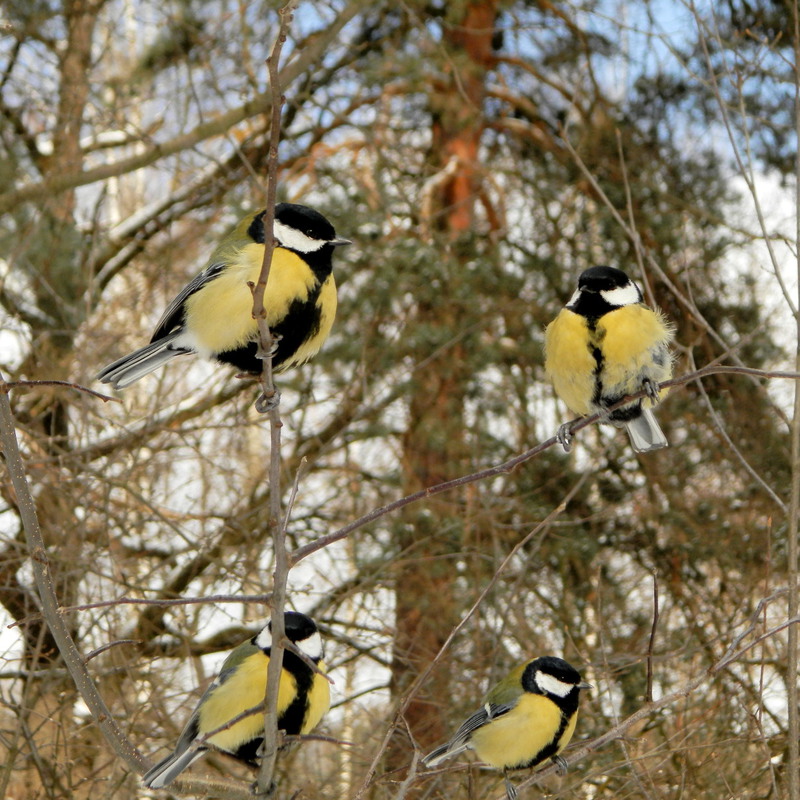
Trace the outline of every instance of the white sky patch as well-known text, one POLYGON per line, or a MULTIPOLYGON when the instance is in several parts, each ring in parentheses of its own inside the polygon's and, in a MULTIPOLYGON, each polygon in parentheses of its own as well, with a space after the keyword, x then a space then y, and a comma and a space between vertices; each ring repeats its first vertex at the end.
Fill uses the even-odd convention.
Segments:
MULTIPOLYGON (((797 339, 797 330, 791 306, 800 303, 798 296, 798 262, 795 238, 797 210, 793 186, 782 186, 778 175, 768 174, 754 176, 755 194, 763 216, 765 231, 759 222, 756 202, 742 177, 736 175, 731 181, 743 197, 738 207, 731 215, 732 227, 752 233, 753 239, 749 244, 729 251, 730 280, 738 281, 742 273, 750 273, 756 277, 755 289, 756 300, 762 306, 764 318, 771 324, 773 337, 786 352, 787 358, 784 362, 773 365, 775 369, 794 370, 793 356, 797 339)), ((794 391, 793 381, 768 381, 767 389, 774 400, 791 416, 794 391)))

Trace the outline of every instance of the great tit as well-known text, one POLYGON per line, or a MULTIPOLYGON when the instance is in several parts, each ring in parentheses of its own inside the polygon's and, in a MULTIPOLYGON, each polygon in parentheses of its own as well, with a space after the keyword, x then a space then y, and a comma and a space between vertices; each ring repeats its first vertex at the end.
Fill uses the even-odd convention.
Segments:
MULTIPOLYGON (((161 788, 169 784, 192 763, 211 748, 221 751, 252 766, 258 766, 257 754, 264 736, 264 719, 261 707, 265 697, 267 674, 272 642, 270 623, 253 638, 234 649, 225 660, 219 674, 203 695, 180 736, 175 750, 146 773, 142 780, 149 788, 161 788), (250 709, 254 712, 231 725, 230 721, 250 709)), ((284 653, 278 700, 278 727, 290 735, 307 734, 317 725, 330 706, 329 684, 324 675, 316 672, 299 656, 287 649, 284 653)), ((285 636, 324 673, 323 646, 316 624, 306 615, 295 612, 285 612, 285 636)))
MULTIPOLYGON (((573 413, 584 416, 599 412, 604 414, 604 421, 627 429, 633 449, 639 453, 666 447, 668 443, 650 408, 666 394, 666 390, 659 391, 657 384, 672 377, 672 359, 668 346, 674 337, 674 329, 661 312, 645 306, 640 288, 621 270, 607 266, 595 266, 580 274, 577 291, 545 331, 545 369, 558 395, 573 413), (607 413, 606 409, 626 396, 645 390, 648 395, 607 413)), ((569 424, 559 428, 558 439, 567 451, 570 443, 569 424)))
MULTIPOLYGON (((514 669, 488 692, 481 708, 462 724, 450 741, 425 756, 422 762, 429 768, 468 749, 474 750, 480 760, 506 773, 510 770, 534 767, 549 757, 557 763, 563 775, 568 764, 559 755, 571 739, 576 725, 580 690, 592 688, 569 663, 558 657, 544 656, 529 661, 514 669)), ((506 774, 506 789, 509 800, 516 798, 516 790, 506 774)))
MULTIPOLYGON (((100 381, 121 390, 176 356, 192 352, 231 365, 245 373, 260 374, 263 362, 256 357, 258 332, 252 313, 254 297, 247 282, 257 282, 263 259, 265 238, 264 221, 265 210, 246 216, 218 245, 204 269, 171 302, 159 321, 148 345, 106 366, 97 376, 100 381)), ((264 299, 268 328, 279 339, 272 358, 275 372, 305 363, 317 353, 331 330, 337 307, 336 285, 332 272, 332 255, 335 248, 352 242, 337 237, 334 228, 322 214, 306 206, 282 203, 276 206, 273 230, 276 246, 273 253, 264 299)))

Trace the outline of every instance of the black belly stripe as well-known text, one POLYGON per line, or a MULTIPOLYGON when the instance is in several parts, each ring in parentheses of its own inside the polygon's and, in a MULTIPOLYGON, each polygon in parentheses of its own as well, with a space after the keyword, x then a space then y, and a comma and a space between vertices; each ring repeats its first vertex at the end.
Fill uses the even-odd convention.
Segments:
POLYGON ((259 766, 258 751, 264 741, 263 736, 251 740, 243 744, 234 752, 229 754, 235 758, 251 766, 255 767, 259 766))
POLYGON ((602 405, 603 388, 602 377, 602 371, 604 367, 604 357, 599 347, 590 344, 589 349, 595 362, 595 367, 593 372, 594 380, 594 390, 592 398, 592 403, 597 406, 602 405))
MULTIPOLYGON (((298 735, 303 727, 309 708, 309 695, 315 675, 305 662, 293 653, 284 650, 283 663, 283 668, 293 675, 297 684, 297 695, 295 699, 278 719, 278 728, 285 731, 287 735, 298 735)), ((259 766, 258 751, 263 742, 263 735, 242 744, 230 755, 252 766, 259 766)))
POLYGON ((298 735, 303 727, 309 710, 309 695, 315 675, 307 664, 295 654, 285 650, 284 655, 283 667, 294 676, 297 684, 297 695, 295 699, 287 708, 278 721, 278 727, 290 735, 298 735))
MULTIPOLYGON (((593 372, 594 380, 594 389, 592 397, 592 404, 600 408, 606 408, 618 402, 623 398, 624 394, 606 395, 602 377, 602 373, 605 366, 605 358, 599 346, 593 340, 598 319, 594 317, 587 319, 590 340, 588 347, 595 362, 595 367, 593 372)), ((640 416, 642 412, 642 399, 617 409, 608 415, 608 420, 615 422, 628 422, 640 416)))
POLYGON ((557 754, 558 750, 558 744, 568 724, 569 719, 568 715, 562 712, 559 727, 556 733, 550 743, 537 753, 535 757, 528 762, 514 766, 513 769, 517 769, 530 768, 557 754))
POLYGON ((604 367, 605 360, 599 345, 595 343, 596 331, 596 325, 599 317, 592 316, 586 318, 586 322, 588 331, 588 340, 587 347, 595 363, 593 372, 594 382, 594 389, 591 401, 593 405, 602 406, 603 385, 602 380, 602 371, 604 367))
MULTIPOLYGON (((273 357, 273 369, 277 371, 292 358, 302 345, 319 333, 321 322, 321 309, 319 305, 319 297, 322 285, 318 283, 305 300, 296 300, 291 303, 285 317, 270 332, 280 337, 276 351, 273 357)), ((214 357, 220 362, 231 365, 243 372, 254 374, 260 374, 262 370, 262 360, 256 357, 257 344, 254 340, 243 347, 219 353, 214 357)))
POLYGON ((561 712, 559 726, 549 745, 541 749, 530 761, 510 767, 512 769, 517 769, 530 768, 555 755, 558 753, 558 744, 574 714, 577 712, 579 701, 579 691, 573 690, 565 697, 560 699, 557 704, 561 712))

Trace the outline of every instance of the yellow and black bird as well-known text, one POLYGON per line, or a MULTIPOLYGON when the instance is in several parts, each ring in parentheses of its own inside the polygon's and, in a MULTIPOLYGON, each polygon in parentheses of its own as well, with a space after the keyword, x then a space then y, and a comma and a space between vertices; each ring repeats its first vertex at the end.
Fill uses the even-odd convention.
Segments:
POLYGON ((566 771, 567 763, 559 754, 571 740, 576 725, 580 689, 593 688, 582 680, 578 671, 563 659, 552 656, 544 656, 529 661, 514 669, 488 692, 481 708, 462 724, 451 740, 424 757, 423 762, 429 768, 470 748, 484 762, 506 773, 506 789, 509 800, 516 798, 516 791, 507 774, 509 770, 531 768, 549 758, 556 762, 562 775, 566 771))
MULTIPOLYGON (((247 282, 258 282, 265 247, 264 209, 246 217, 220 242, 203 270, 171 302, 159 321, 149 344, 105 367, 97 376, 99 380, 120 389, 128 386, 176 356, 194 352, 235 367, 242 372, 257 375, 262 371, 262 361, 256 357, 258 332, 252 313, 254 297, 247 282)), ((317 353, 330 332, 337 308, 336 284, 332 272, 332 256, 335 248, 352 242, 337 236, 331 223, 320 213, 303 205, 281 203, 276 206, 273 230, 276 246, 273 253, 264 299, 268 327, 278 341, 273 357, 273 370, 279 371, 305 363, 317 353)))
MULTIPOLYGON (((180 736, 175 750, 146 773, 142 779, 149 788, 161 788, 169 784, 208 749, 219 750, 252 766, 258 766, 257 754, 264 737, 263 705, 272 640, 270 623, 253 638, 234 649, 225 660, 218 676, 203 695, 180 736), (254 712, 231 724, 232 720, 250 709, 254 712)), ((286 611, 284 619, 286 637, 321 670, 317 673, 300 657, 288 649, 284 651, 278 698, 278 728, 290 735, 307 734, 317 725, 330 706, 330 691, 328 682, 324 675, 323 646, 316 624, 305 614, 286 611)))
MULTIPOLYGON (((627 429, 633 449, 638 453, 666 447, 668 443, 650 408, 667 393, 657 387, 672 376, 672 358, 668 347, 674 336, 674 328, 661 312, 645 306, 640 288, 621 270, 607 266, 595 266, 580 274, 577 291, 545 331, 545 369, 558 395, 573 413, 584 416, 602 412, 605 422, 627 429), (626 396, 646 391, 647 395, 610 412, 606 410, 626 396)), ((558 438, 565 450, 569 450, 571 437, 568 423, 559 427, 558 438)))

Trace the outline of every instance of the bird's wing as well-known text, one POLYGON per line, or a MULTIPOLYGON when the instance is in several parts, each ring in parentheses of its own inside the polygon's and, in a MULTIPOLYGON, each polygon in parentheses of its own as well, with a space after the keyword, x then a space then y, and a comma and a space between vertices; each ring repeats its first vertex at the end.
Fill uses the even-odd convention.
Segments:
POLYGON ((214 262, 191 280, 170 303, 162 315, 151 338, 151 343, 168 335, 183 323, 183 307, 187 299, 220 274, 226 266, 226 262, 214 262))
POLYGON ((514 704, 508 704, 486 703, 480 710, 476 712, 464 721, 456 733, 453 739, 465 737, 481 727, 511 711, 514 707, 514 704))
POLYGON ((197 704, 179 739, 176 749, 178 753, 190 746, 199 733, 200 708, 204 703, 215 691, 221 685, 231 677, 242 660, 254 652, 258 652, 259 648, 249 643, 244 643, 232 651, 223 663, 219 673, 206 689, 197 704))
POLYGON ((513 709, 514 704, 504 704, 486 703, 481 709, 477 711, 465 720, 448 743, 448 750, 462 748, 469 740, 473 732, 501 716, 507 713, 513 709))
POLYGON ((512 710, 514 704, 502 704, 486 703, 483 707, 464 721, 450 741, 434 750, 423 758, 423 762, 428 768, 433 768, 443 761, 457 755, 470 747, 470 738, 475 731, 512 710))

